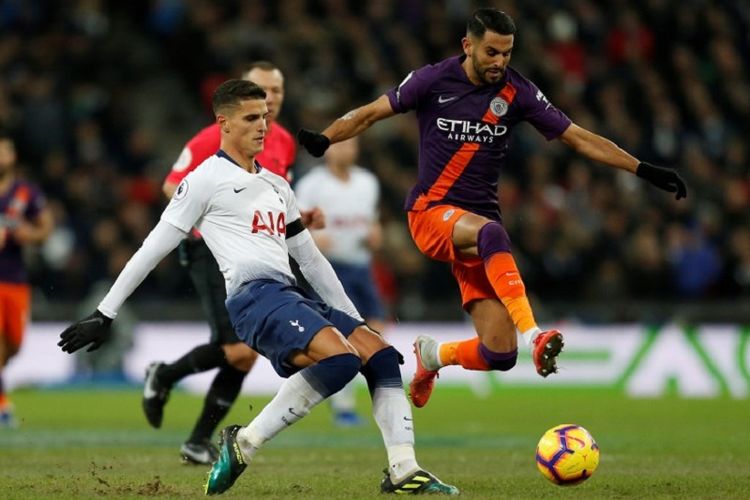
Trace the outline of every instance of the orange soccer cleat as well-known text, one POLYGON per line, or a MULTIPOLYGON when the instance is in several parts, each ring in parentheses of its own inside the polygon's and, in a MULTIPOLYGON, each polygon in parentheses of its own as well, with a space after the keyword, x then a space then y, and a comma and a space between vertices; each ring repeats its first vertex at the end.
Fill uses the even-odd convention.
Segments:
POLYGON ((561 352, 564 345, 563 336, 558 330, 549 330, 541 333, 534 339, 534 345, 532 353, 532 357, 538 374, 544 377, 557 372, 556 358, 561 352))
POLYGON ((437 340, 425 335, 420 335, 414 343, 414 352, 416 356, 417 367, 413 378, 409 386, 410 390, 410 396, 414 406, 420 408, 426 405, 430 397, 434 387, 435 379, 439 376, 438 371, 439 366, 437 362, 437 340))

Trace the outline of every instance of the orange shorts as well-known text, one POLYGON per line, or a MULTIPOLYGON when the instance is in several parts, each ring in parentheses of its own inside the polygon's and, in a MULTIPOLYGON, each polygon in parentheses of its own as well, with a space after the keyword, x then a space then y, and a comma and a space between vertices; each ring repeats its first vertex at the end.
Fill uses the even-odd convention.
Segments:
POLYGON ((490 298, 494 300, 498 298, 487 277, 482 259, 476 256, 467 256, 459 254, 452 241, 453 227, 458 219, 469 211, 450 205, 439 205, 423 211, 408 211, 408 217, 409 229, 414 242, 422 253, 431 258, 439 261, 450 262, 452 266, 452 272, 459 285, 462 298, 462 304, 465 309, 471 301, 490 298))
POLYGON ((31 288, 28 284, 6 283, 0 283, 0 336, 14 347, 20 347, 23 337, 24 330, 29 317, 31 297, 31 288))

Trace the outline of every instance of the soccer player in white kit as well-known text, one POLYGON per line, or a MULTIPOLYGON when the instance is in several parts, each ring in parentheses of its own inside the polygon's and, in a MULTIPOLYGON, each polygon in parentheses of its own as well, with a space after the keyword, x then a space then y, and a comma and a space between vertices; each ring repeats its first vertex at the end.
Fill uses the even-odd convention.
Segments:
POLYGON ((209 473, 205 494, 220 494, 230 488, 265 442, 309 413, 312 408, 340 389, 360 372, 366 378, 372 399, 373 414, 383 436, 389 463, 380 490, 387 493, 423 493, 458 494, 458 488, 444 483, 418 465, 415 456, 411 409, 404 393, 399 367, 399 353, 366 325, 345 293, 327 260, 323 257, 302 223, 293 192, 284 179, 264 170, 254 159, 263 148, 267 112, 264 91, 252 82, 230 79, 218 87, 213 96, 213 108, 222 133, 221 149, 182 181, 157 224, 123 270, 94 313, 65 329, 58 344, 68 354, 90 345, 89 351, 96 349, 109 337, 111 323, 121 305, 156 265, 185 238, 192 227, 198 227, 227 281, 227 307, 237 336, 270 360, 277 373, 286 379, 275 396, 247 426, 231 425, 221 431, 220 456, 209 473), (296 285, 287 257, 296 259, 303 274, 326 303, 311 300, 296 285))
MULTIPOLYGON (((297 182, 294 188, 299 208, 303 210, 310 210, 316 207, 326 214, 327 223, 325 228, 310 231, 317 246, 329 261, 342 284, 347 295, 372 329, 383 333, 385 316, 381 299, 374 283, 371 264, 374 251, 382 246, 382 227, 379 221, 379 210, 380 187, 377 177, 371 172, 355 163, 359 154, 359 139, 355 137, 331 146, 326 152, 324 165, 314 167, 297 182)), ((361 419, 356 413, 353 386, 352 382, 328 399, 335 415, 335 422, 342 426, 352 426, 361 424, 361 419)))

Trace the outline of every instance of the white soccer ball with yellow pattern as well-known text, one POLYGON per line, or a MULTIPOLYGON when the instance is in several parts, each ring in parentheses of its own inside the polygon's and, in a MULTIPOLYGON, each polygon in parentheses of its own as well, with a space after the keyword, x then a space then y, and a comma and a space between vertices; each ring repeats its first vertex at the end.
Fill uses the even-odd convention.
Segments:
POLYGON ((599 447, 590 433, 582 427, 574 424, 563 424, 552 428, 545 432, 538 444, 536 451, 536 461, 538 469, 551 482, 558 485, 574 485, 579 484, 589 478, 598 467, 600 455, 599 447))

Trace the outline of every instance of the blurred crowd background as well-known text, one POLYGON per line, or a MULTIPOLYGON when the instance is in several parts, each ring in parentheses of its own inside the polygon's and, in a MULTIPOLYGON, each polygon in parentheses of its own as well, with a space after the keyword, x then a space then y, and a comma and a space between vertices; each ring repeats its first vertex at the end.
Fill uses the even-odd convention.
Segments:
MULTIPOLYGON (((76 305, 116 274, 155 224, 165 204, 160 185, 186 140, 211 121, 210 95, 219 82, 238 75, 246 63, 262 58, 278 64, 286 75, 286 99, 279 121, 293 133, 301 126, 320 129, 333 118, 386 92, 411 70, 459 53, 465 20, 477 6, 493 5, 511 13, 519 27, 511 65, 536 82, 550 100, 579 124, 608 137, 639 158, 678 169, 689 185, 689 198, 678 202, 631 175, 581 160, 558 141, 548 143, 531 126, 521 126, 514 135, 509 163, 500 180, 501 207, 528 288, 543 319, 627 321, 668 319, 679 309, 712 321, 748 318, 750 305, 750 3, 743 1, 653 0, 592 1, 332 0, 221 1, 207 0, 102 1, 0 0, 0 123, 14 133, 19 149, 22 173, 43 187, 58 223, 48 243, 28 256, 35 289, 35 319, 73 319, 76 305)), ((385 246, 376 261, 378 281, 395 320, 461 318, 457 288, 447 266, 422 257, 409 239, 402 203, 415 178, 418 133, 413 114, 379 123, 362 137, 361 165, 374 171, 381 181, 385 246)), ((186 274, 172 255, 143 284, 131 301, 146 317, 194 320, 202 316, 186 274)), ((298 178, 319 161, 300 151, 293 174, 298 178)))

